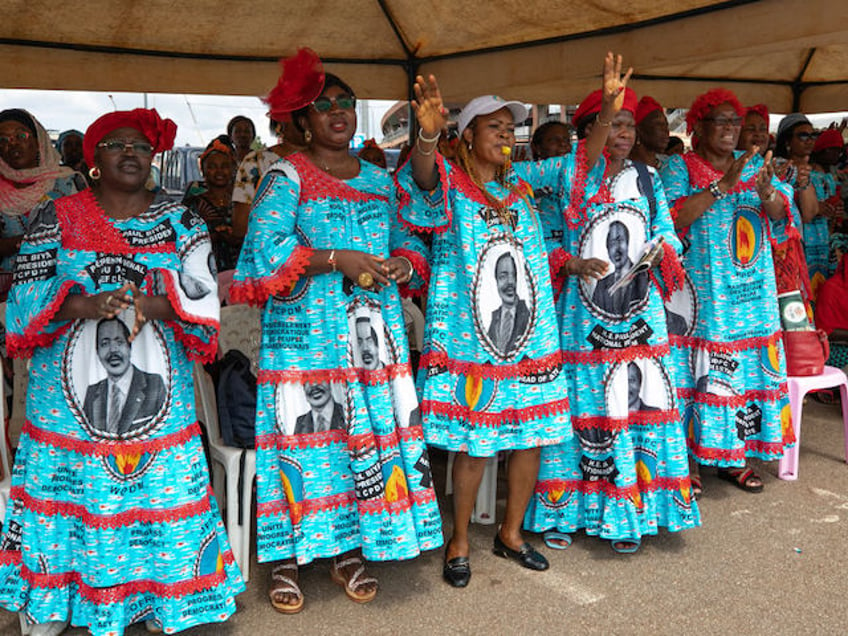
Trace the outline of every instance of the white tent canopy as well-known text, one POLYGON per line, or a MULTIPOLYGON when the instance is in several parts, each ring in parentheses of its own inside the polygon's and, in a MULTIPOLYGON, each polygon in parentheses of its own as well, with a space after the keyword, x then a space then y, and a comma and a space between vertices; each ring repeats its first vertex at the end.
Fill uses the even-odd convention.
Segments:
POLYGON ((636 73, 632 85, 639 94, 651 94, 668 107, 687 107, 695 95, 719 84, 732 89, 744 104, 763 102, 776 112, 846 110, 848 104, 848 3, 843 0, 733 0, 718 3, 701 0, 615 0, 534 2, 525 0, 430 0, 322 0, 282 3, 277 0, 254 0, 248 3, 214 0, 177 3, 170 0, 102 0, 83 3, 58 3, 41 0, 5 0, 0 32, 0 87, 13 88, 259 95, 266 93, 279 75, 278 57, 292 54, 299 46, 310 46, 364 98, 406 99, 414 73, 436 73, 446 100, 461 102, 484 92, 535 103, 575 103, 598 86, 601 58, 606 50, 620 51, 636 73))

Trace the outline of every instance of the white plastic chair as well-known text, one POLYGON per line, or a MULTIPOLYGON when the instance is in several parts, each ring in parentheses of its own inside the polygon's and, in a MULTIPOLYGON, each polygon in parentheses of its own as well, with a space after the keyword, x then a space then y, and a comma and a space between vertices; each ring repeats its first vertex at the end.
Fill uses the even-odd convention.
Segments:
MULTIPOLYGON (((487 459, 482 479, 478 490, 474 508, 472 512, 471 522, 485 525, 490 525, 496 523, 498 454, 487 459)), ((453 493, 452 472, 456 453, 450 451, 448 456, 446 486, 445 491, 447 495, 453 493)))
MULTIPOLYGON (((233 553, 245 581, 249 580, 253 487, 256 471, 256 452, 252 449, 247 450, 226 446, 221 438, 215 390, 212 380, 198 362, 194 369, 198 414, 198 418, 205 424, 209 439, 212 462, 212 484, 220 509, 226 508, 226 526, 233 553), (244 468, 241 493, 238 488, 242 453, 244 453, 244 468), (238 519, 241 500, 242 518, 238 519), (226 493, 224 502, 221 493, 226 493)), ((225 352, 231 349, 237 349, 250 359, 253 372, 257 373, 261 330, 261 314, 259 309, 243 305, 221 307, 221 331, 219 337, 219 351, 225 352)))

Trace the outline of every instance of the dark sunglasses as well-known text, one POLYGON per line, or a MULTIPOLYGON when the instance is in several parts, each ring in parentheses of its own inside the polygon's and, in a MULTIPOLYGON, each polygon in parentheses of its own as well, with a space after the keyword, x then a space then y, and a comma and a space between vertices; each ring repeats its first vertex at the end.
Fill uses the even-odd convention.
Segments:
POLYGON ((709 121, 713 122, 716 126, 721 127, 736 127, 741 126, 743 119, 739 116, 734 117, 705 117, 703 121, 709 121))
POLYGON ((312 102, 312 106, 320 113, 325 113, 330 111, 334 105, 341 110, 350 110, 354 108, 356 103, 356 97, 349 95, 341 95, 335 98, 331 98, 324 96, 318 97, 312 102))
POLYGON ((4 135, 0 136, 0 146, 5 146, 14 140, 18 142, 24 142, 30 139, 34 135, 28 131, 20 131, 10 136, 8 135, 4 135))
POLYGON ((816 132, 796 132, 795 137, 802 142, 814 141, 819 137, 820 133, 816 132))
POLYGON ((150 143, 138 141, 134 142, 128 142, 117 140, 97 143, 97 147, 103 149, 109 153, 119 153, 130 150, 139 155, 151 155, 153 147, 150 143))

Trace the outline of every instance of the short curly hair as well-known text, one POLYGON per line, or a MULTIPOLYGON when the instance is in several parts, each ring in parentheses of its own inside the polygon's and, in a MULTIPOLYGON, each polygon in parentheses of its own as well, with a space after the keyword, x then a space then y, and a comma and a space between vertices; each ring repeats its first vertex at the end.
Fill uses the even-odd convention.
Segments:
POLYGON ((740 117, 745 116, 745 110, 734 93, 727 89, 723 88, 714 88, 698 96, 693 102, 686 116, 687 129, 687 133, 691 135, 694 130, 695 124, 705 118, 715 107, 725 103, 729 103, 740 117))

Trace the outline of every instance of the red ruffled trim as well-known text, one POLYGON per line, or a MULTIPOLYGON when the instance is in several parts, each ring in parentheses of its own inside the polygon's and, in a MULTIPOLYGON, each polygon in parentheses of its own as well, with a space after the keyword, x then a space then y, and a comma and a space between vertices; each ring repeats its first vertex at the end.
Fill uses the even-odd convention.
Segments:
MULTIPOLYGON (((357 501, 354 492, 347 492, 320 498, 306 500, 296 504, 299 514, 303 516, 310 516, 318 513, 356 505, 361 514, 368 515, 387 513, 392 515, 399 514, 409 511, 412 507, 428 504, 436 500, 435 492, 431 488, 426 490, 409 492, 406 497, 394 502, 389 502, 384 499, 378 499, 366 501, 357 501)), ((291 514, 291 505, 285 498, 271 501, 257 503, 257 516, 262 517, 291 514)))
POLYGON ((58 221, 62 227, 62 246, 68 250, 91 251, 99 253, 128 255, 158 253, 174 253, 176 249, 175 243, 134 247, 127 242, 121 232, 114 226, 112 221, 100 206, 91 189, 87 189, 79 193, 57 199, 55 203, 58 221))
POLYGON ((743 448, 733 449, 728 449, 705 447, 697 445, 690 438, 689 443, 689 448, 696 457, 703 460, 721 460, 729 463, 743 465, 748 453, 754 453, 771 456, 776 458, 783 455, 786 444, 783 442, 766 442, 758 440, 746 440, 743 448))
MULTIPOLYGON (((687 167, 689 174, 690 185, 693 190, 702 190, 708 188, 710 183, 723 177, 724 173, 719 171, 706 160, 701 157, 694 151, 688 151, 683 155, 683 159, 687 167)), ((729 190, 727 194, 734 194, 754 190, 756 182, 756 174, 747 180, 738 182, 734 187, 729 190)))
POLYGON ((202 433, 197 421, 176 433, 143 442, 127 442, 95 441, 83 440, 38 428, 27 419, 21 431, 35 442, 82 455, 102 457, 121 454, 129 455, 147 452, 157 452, 185 444, 194 438, 199 438, 202 433))
POLYGON ((582 351, 562 351, 563 362, 574 365, 603 364, 613 362, 627 362, 641 358, 653 358, 665 356, 670 353, 670 347, 667 343, 662 345, 636 345, 627 347, 623 349, 597 349, 582 351))
POLYGON ((663 257, 660 264, 660 272, 664 286, 660 287, 661 294, 664 300, 669 300, 674 291, 683 289, 685 282, 685 273, 677 253, 672 246, 665 242, 662 244, 663 250, 663 257))
POLYGON ((388 202, 389 196, 359 190, 352 187, 344 181, 332 176, 317 166, 302 153, 298 152, 286 157, 286 160, 294 166, 300 179, 300 188, 299 205, 310 201, 330 199, 351 201, 355 202, 378 201, 388 202))
POLYGON ((505 424, 530 421, 553 416, 568 412, 569 408, 568 398, 540 405, 518 409, 509 409, 499 412, 476 412, 467 407, 456 404, 425 400, 420 405, 422 414, 441 416, 451 419, 460 419, 472 426, 478 426, 494 428, 505 424))
MULTIPOLYGON (((139 580, 107 587, 94 587, 85 582, 80 572, 67 572, 59 574, 45 574, 32 571, 22 564, 19 552, 14 552, 18 556, 13 563, 21 565, 21 576, 31 587, 61 589, 73 586, 77 588, 77 593, 87 601, 100 605, 104 605, 124 602, 127 598, 142 594, 152 594, 164 598, 178 598, 208 590, 227 582, 227 569, 176 583, 165 583, 154 580, 139 580)), ((231 551, 222 552, 223 561, 229 565, 235 563, 231 551)))
POLYGON ((344 443, 349 449, 366 448, 372 445, 372 440, 376 441, 377 447, 382 450, 387 450, 398 446, 401 441, 406 442, 424 439, 422 427, 416 427, 400 428, 390 434, 380 436, 372 434, 366 434, 350 437, 345 431, 333 430, 316 433, 296 435, 285 435, 273 433, 256 436, 256 448, 286 450, 323 447, 335 443, 344 443))
MULTIPOLYGON (((452 168, 450 176, 452 186, 461 192, 468 199, 480 205, 490 207, 490 203, 481 189, 471 178, 468 174, 457 165, 452 163, 452 168)), ((516 185, 516 189, 525 192, 523 196, 519 193, 511 190, 509 193, 501 202, 504 208, 508 208, 517 202, 523 200, 524 196, 532 196, 532 187, 525 181, 518 178, 516 185)))
POLYGON ((209 342, 195 335, 185 332, 181 324, 173 321, 166 321, 166 323, 174 332, 175 338, 181 342, 189 359, 198 361, 204 364, 213 362, 217 359, 218 351, 218 341, 219 331, 217 328, 209 342))
POLYGON ((361 368, 349 368, 314 370, 276 370, 260 369, 257 380, 258 383, 271 383, 275 384, 286 383, 301 384, 325 381, 330 382, 358 382, 362 384, 375 385, 382 384, 399 377, 407 377, 412 375, 411 369, 408 363, 400 363, 373 370, 369 370, 361 368))
POLYGON ((409 283, 398 284, 400 292, 403 297, 416 297, 424 295, 428 291, 431 274, 431 269, 429 264, 425 258, 419 253, 413 250, 402 248, 398 248, 392 252, 392 256, 407 258, 412 265, 414 270, 422 280, 423 284, 421 288, 413 289, 409 288, 409 283))
POLYGON ((420 368, 434 367, 441 369, 446 369, 449 373, 487 379, 509 379, 535 375, 548 372, 561 366, 563 354, 560 350, 536 359, 526 359, 514 364, 496 365, 462 361, 451 358, 444 352, 431 350, 421 356, 419 363, 420 368))
POLYGON ((752 402, 779 402, 788 395, 788 389, 786 384, 782 383, 778 389, 748 391, 741 395, 729 396, 721 396, 713 394, 699 392, 695 389, 687 388, 680 388, 677 392, 679 400, 693 400, 697 403, 711 406, 740 408, 752 402))
POLYGON ((115 529, 139 523, 168 523, 207 513, 211 510, 209 503, 209 497, 213 496, 211 488, 207 489, 206 496, 199 500, 169 509, 157 509, 135 508, 112 514, 96 514, 91 512, 83 505, 51 500, 40 500, 28 494, 23 486, 13 486, 9 497, 14 500, 20 500, 26 509, 38 515, 51 517, 60 515, 81 520, 90 529, 115 529))
POLYGON ((612 432, 625 430, 632 426, 644 426, 665 425, 678 422, 680 418, 677 409, 637 412, 630 413, 626 418, 617 418, 602 416, 593 416, 577 417, 572 415, 571 420, 573 429, 578 430, 597 428, 612 432))
POLYGON ((567 262, 573 258, 573 256, 560 247, 558 247, 550 251, 549 258, 550 277, 553 289, 555 302, 557 302, 561 293, 567 277, 562 271, 567 262))
POLYGON ((301 246, 297 246, 285 263, 269 276, 258 279, 248 278, 242 281, 234 281, 230 289, 230 297, 235 304, 244 303, 256 306, 262 306, 272 295, 288 295, 298 280, 304 273, 314 252, 313 249, 301 246))
POLYGON ((435 165, 438 171, 442 192, 442 203, 447 221, 444 225, 432 227, 415 225, 404 217, 400 211, 411 206, 412 198, 411 194, 404 188, 400 184, 395 176, 396 187, 399 194, 399 201, 397 217, 403 227, 412 232, 420 232, 440 234, 444 233, 452 224, 452 209, 450 208, 448 196, 448 178, 445 166, 445 158, 436 150, 436 158, 435 165))
POLYGON ((744 351, 754 348, 764 347, 781 338, 782 332, 778 331, 771 335, 745 339, 729 342, 724 342, 710 341, 700 338, 675 335, 670 335, 669 340, 673 346, 694 349, 699 349, 710 352, 730 353, 744 351))
POLYGON ((161 270, 166 290, 167 295, 175 311, 180 319, 189 323, 214 327, 216 331, 220 331, 220 324, 218 319, 211 317, 192 314, 185 309, 180 302, 179 296, 176 290, 172 276, 167 270, 161 270))
POLYGON ((61 285, 54 298, 46 307, 33 318, 25 328, 23 334, 7 333, 7 349, 9 357, 32 357, 36 348, 49 346, 66 331, 71 327, 74 321, 69 321, 51 333, 44 332, 45 327, 51 322, 72 289, 80 286, 76 281, 65 281, 61 285))
POLYGON ((575 230, 588 220, 586 213, 585 192, 589 169, 586 153, 585 140, 579 140, 577 146, 575 160, 575 174, 571 185, 570 198, 570 203, 564 212, 564 218, 568 227, 575 230))
POLYGON ((605 480, 590 481, 578 480, 565 480, 559 479, 538 481, 535 488, 535 494, 544 494, 550 492, 579 492, 584 495, 603 493, 606 497, 614 499, 632 499, 637 493, 662 491, 673 492, 680 492, 691 488, 691 482, 689 476, 683 477, 657 477, 649 482, 637 478, 637 483, 622 488, 614 485, 605 480))

